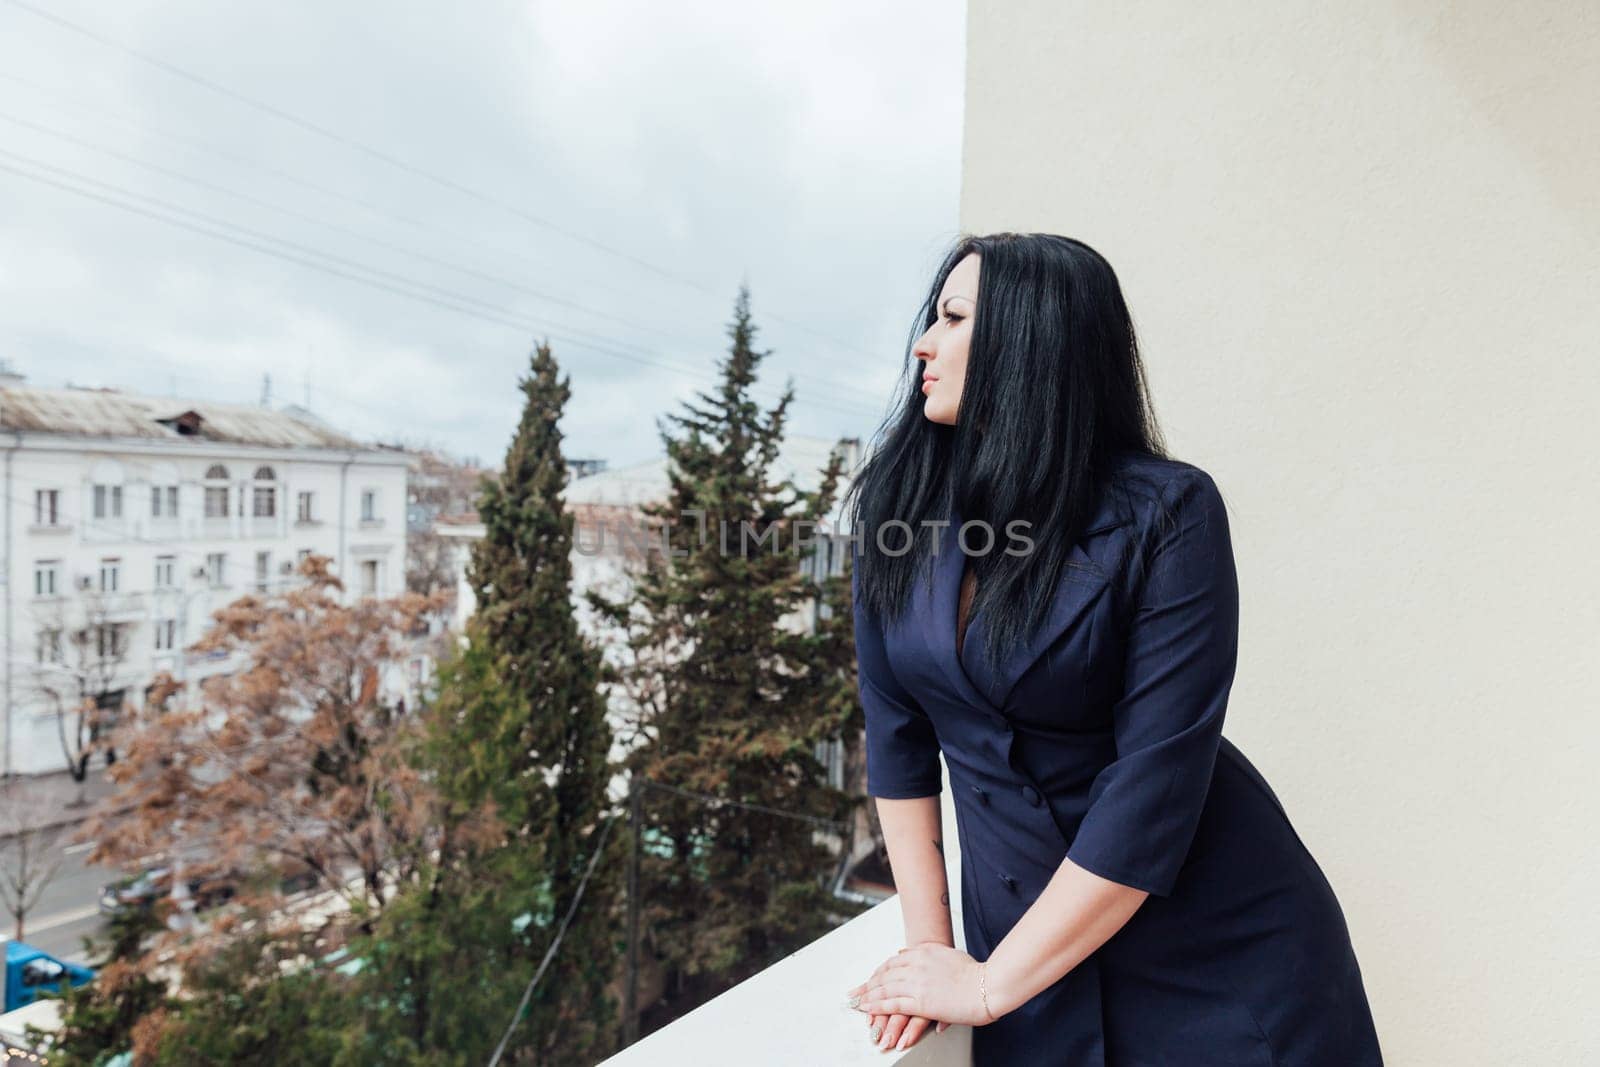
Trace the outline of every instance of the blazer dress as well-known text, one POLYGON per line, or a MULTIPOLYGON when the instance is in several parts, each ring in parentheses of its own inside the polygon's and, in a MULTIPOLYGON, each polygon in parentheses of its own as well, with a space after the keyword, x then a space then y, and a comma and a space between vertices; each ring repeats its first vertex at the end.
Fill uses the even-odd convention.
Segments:
MULTIPOLYGON (((1226 510, 1209 474, 1183 461, 1133 454, 1118 459, 1111 482, 1128 492, 1106 492, 1073 554, 1044 625, 991 671, 983 664, 983 613, 972 614, 957 654, 957 608, 966 559, 958 537, 959 513, 934 536, 937 550, 907 609, 886 628, 854 601, 859 690, 865 718, 868 793, 881 798, 929 797, 943 791, 938 755, 945 756, 960 843, 960 883, 966 951, 981 961, 999 944, 1066 858, 1091 872, 1150 894, 1126 925, 1066 975, 1013 1012, 972 1032, 976 1065, 1355 1067, 1382 1064, 1379 1045, 1346 921, 1332 889, 1263 776, 1220 732, 1237 661, 1238 592, 1226 510), (1125 540, 1141 533, 1145 566, 1136 580, 1125 540), (1156 525, 1158 497, 1173 518, 1156 525)), ((974 527, 967 539, 976 549, 985 537, 974 527)))

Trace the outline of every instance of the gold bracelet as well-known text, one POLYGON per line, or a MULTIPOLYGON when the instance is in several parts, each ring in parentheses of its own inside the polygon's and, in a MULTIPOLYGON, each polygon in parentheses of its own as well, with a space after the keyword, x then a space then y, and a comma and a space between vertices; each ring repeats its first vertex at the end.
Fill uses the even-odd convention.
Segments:
POLYGON ((980 964, 979 977, 979 984, 980 998, 989 1022, 996 1021, 995 1017, 989 1007, 987 1002, 986 979, 987 959, 980 964))

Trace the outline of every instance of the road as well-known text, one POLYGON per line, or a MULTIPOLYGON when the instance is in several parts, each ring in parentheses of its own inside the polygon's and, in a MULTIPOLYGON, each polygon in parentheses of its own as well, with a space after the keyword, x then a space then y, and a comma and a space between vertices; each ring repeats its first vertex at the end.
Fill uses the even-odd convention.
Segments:
MULTIPOLYGON (((102 886, 117 879, 117 873, 110 868, 87 865, 83 860, 93 844, 64 845, 62 864, 42 894, 40 901, 26 917, 24 939, 30 944, 60 958, 76 962, 88 962, 82 939, 102 931, 107 927, 98 909, 98 898, 102 886)), ((15 918, 0 912, 0 942, 11 940, 15 933, 15 918)))

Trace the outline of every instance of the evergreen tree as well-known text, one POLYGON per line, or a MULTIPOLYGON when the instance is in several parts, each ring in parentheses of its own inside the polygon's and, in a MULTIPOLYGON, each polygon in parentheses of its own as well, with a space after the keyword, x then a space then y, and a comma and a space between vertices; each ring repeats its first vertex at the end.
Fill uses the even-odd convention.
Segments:
MULTIPOLYGON (((530 373, 519 383, 526 401, 499 480, 483 482, 478 503, 484 537, 474 545, 466 576, 478 598, 475 640, 481 641, 498 696, 467 706, 446 742, 450 759, 442 766, 447 801, 463 809, 492 804, 506 830, 506 845, 492 865, 509 886, 533 894, 533 922, 512 970, 524 982, 532 976, 577 892, 609 808, 608 787, 614 774, 599 651, 582 633, 573 612, 573 519, 561 501, 568 477, 558 422, 572 391, 545 343, 534 350, 530 373)), ((618 1004, 608 991, 619 970, 618 884, 624 836, 614 832, 578 908, 510 1046, 538 1064, 591 1064, 612 1051, 618 1039, 618 1004)))
POLYGON ((633 661, 620 674, 639 706, 641 743, 626 760, 642 802, 644 847, 640 891, 650 935, 669 978, 667 1001, 646 1012, 643 1030, 663 1024, 822 935, 847 908, 830 893, 839 858, 827 824, 844 820, 853 802, 827 783, 816 745, 846 727, 852 698, 841 697, 841 642, 848 639, 848 622, 810 632, 790 624, 820 592, 801 570, 801 542, 831 507, 841 470, 837 454, 813 494, 773 475, 794 390, 788 386, 772 410, 763 413, 751 394, 764 352, 756 350, 747 289, 741 287, 728 331, 731 342, 715 392, 699 392, 662 432, 669 461, 669 499, 643 509, 671 551, 652 556, 626 604, 591 595, 591 603, 626 633, 633 661), (772 811, 715 803, 671 790, 683 790, 772 811))
POLYGON ((164 907, 131 908, 113 915, 103 938, 84 938, 86 953, 98 961, 94 980, 80 986, 62 988, 61 1026, 50 1036, 50 1062, 67 1067, 90 1067, 131 1046, 133 1030, 143 1016, 166 1008, 169 1002, 165 981, 152 976, 144 958, 147 939, 164 928, 164 907))
MULTIPOLYGON (((433 1063, 481 1063, 494 1047, 573 900, 607 815, 612 735, 600 683, 600 653, 580 632, 571 605, 573 525, 561 499, 568 476, 557 425, 570 393, 547 344, 540 344, 519 387, 525 398, 521 418, 498 479, 481 483, 478 508, 486 533, 473 547, 467 575, 478 601, 465 648, 443 669, 419 758, 438 794, 441 840, 430 873, 385 922, 367 954, 373 965, 367 1004, 398 1008, 386 1057, 433 1063), (386 984, 396 995, 387 1002, 378 995, 386 984)), ((508 1048, 506 1063, 591 1064, 610 1052, 617 1036, 615 997, 609 994, 621 958, 617 900, 621 835, 614 835, 508 1048)))
POLYGON ((134 1030, 133 1062, 158 1067, 189 1067, 196 1064, 227 1064, 242 1067, 274 1067, 286 1063, 315 1067, 337 1063, 349 1044, 360 1037, 343 984, 337 976, 307 962, 317 954, 315 934, 288 935, 261 927, 184 966, 184 996, 145 1016, 134 1030))
MULTIPOLYGON (((363 1019, 360 1038, 346 1062, 443 1067, 476 1067, 486 1062, 513 1015, 537 960, 548 945, 549 924, 538 926, 531 919, 554 912, 542 841, 519 833, 529 816, 502 817, 500 804, 539 812, 532 819, 551 819, 549 806, 517 794, 527 788, 508 777, 508 766, 528 717, 527 702, 503 683, 479 618, 468 621, 466 644, 438 664, 436 695, 424 710, 425 738, 412 759, 427 772, 436 791, 437 849, 419 861, 419 880, 388 905, 371 935, 351 947, 363 964, 356 981, 363 1019)), ((541 1035, 523 1018, 506 1062, 543 1062, 532 1052, 541 1035)), ((556 1048, 547 1062, 593 1062, 599 1055, 556 1048)))

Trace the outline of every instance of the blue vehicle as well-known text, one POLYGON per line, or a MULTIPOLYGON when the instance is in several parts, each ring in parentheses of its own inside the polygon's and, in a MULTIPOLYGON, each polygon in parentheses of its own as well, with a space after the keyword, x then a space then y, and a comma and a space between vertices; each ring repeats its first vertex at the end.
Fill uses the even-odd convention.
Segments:
POLYGON ((41 992, 59 992, 65 983, 75 987, 91 980, 95 973, 92 968, 60 960, 28 944, 12 941, 6 944, 6 957, 4 1011, 13 1011, 36 1000, 41 992))

